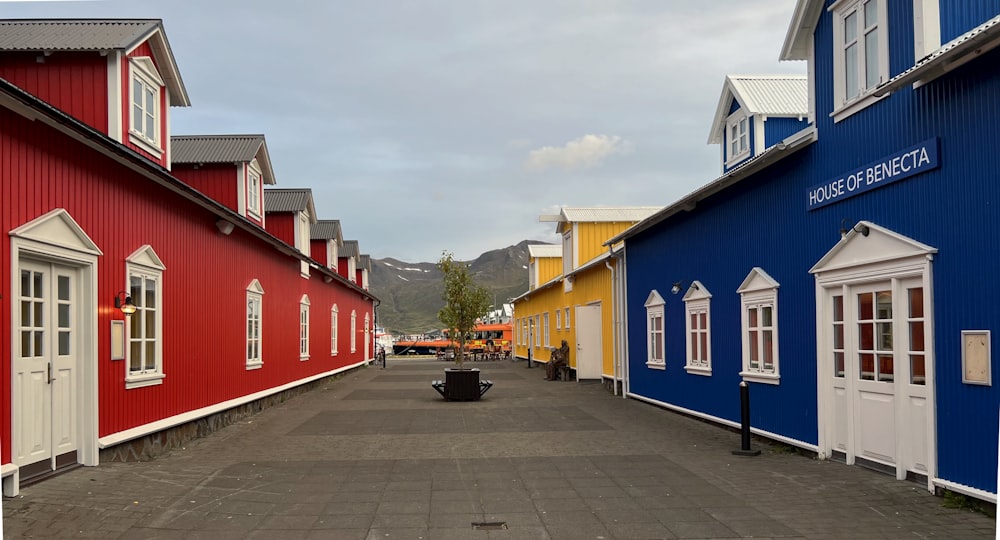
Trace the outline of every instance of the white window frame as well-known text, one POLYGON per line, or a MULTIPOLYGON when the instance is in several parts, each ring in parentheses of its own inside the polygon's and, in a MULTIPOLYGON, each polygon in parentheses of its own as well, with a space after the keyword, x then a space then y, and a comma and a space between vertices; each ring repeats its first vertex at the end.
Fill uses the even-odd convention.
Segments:
POLYGON ((308 360, 310 356, 309 339, 310 330, 309 326, 310 302, 307 295, 303 295, 300 301, 299 321, 300 333, 299 338, 300 346, 299 355, 300 361, 308 360))
POLYGON ((558 307, 555 310, 555 329, 557 330, 561 330, 561 311, 558 307))
POLYGON ((246 337, 247 342, 246 355, 246 370, 257 369, 263 367, 262 350, 262 302, 264 291, 258 280, 254 278, 247 288, 246 337))
POLYGON ((356 326, 357 320, 357 315, 356 310, 352 310, 351 315, 351 336, 350 340, 351 344, 351 353, 356 353, 356 340, 357 330, 356 326))
POLYGON ((541 320, 540 315, 536 314, 534 317, 534 326, 536 331, 534 332, 535 336, 535 341, 534 345, 536 348, 541 347, 542 340, 541 342, 542 335, 541 337, 541 332, 537 331, 541 328, 541 320))
POLYGON ((364 359, 366 360, 370 359, 371 346, 370 323, 371 325, 370 317, 370 313, 366 312, 364 320, 364 346, 365 344, 364 359))
POLYGON ((836 123, 882 99, 872 92, 881 84, 889 80, 888 21, 887 0, 840 0, 827 8, 833 15, 833 40, 834 100, 831 115, 836 123), (870 86, 866 83, 867 75, 867 45, 865 37, 873 31, 878 32, 876 39, 878 50, 875 57, 878 62, 878 81, 870 86), (850 46, 856 47, 856 65, 857 95, 850 96, 847 88, 847 56, 846 49, 850 46), (856 27, 856 38, 846 47, 845 22, 851 14, 855 15, 856 27), (867 3, 874 3, 878 23, 866 28, 864 8, 867 3))
POLYGON ((338 306, 335 303, 331 308, 331 356, 338 356, 338 332, 339 310, 338 306))
POLYGON ((143 56, 129 58, 129 141, 158 158, 162 157, 163 149, 163 143, 160 133, 165 111, 161 110, 162 96, 164 84, 151 58, 143 56), (151 138, 145 131, 146 115, 152 116, 153 122, 153 132, 151 138), (153 90, 153 96, 152 111, 148 110, 150 105, 145 102, 146 89, 153 90), (141 101, 137 103, 135 93, 135 85, 136 81, 142 86, 143 90, 141 101), (136 109, 138 105, 142 116, 140 125, 136 128, 136 109))
POLYGON ((711 348, 711 314, 710 305, 711 293, 698 281, 694 281, 689 288, 683 299, 685 306, 685 337, 686 359, 685 369, 688 373, 707 376, 712 375, 711 348), (693 328, 691 324, 691 316, 705 314, 705 323, 704 328, 693 328), (692 346, 692 335, 705 333, 705 345, 702 351, 701 339, 695 340, 697 347, 692 346))
MULTIPOLYGON (((136 312, 128 316, 128 346, 126 347, 125 382, 126 389, 131 389, 162 384, 164 377, 162 348, 163 342, 163 274, 165 267, 150 245, 144 245, 130 255, 126 260, 125 292, 127 291, 136 307, 136 312), (146 358, 141 359, 144 368, 132 371, 132 342, 143 343, 151 340, 154 344, 154 357, 151 368, 145 368, 146 358), (131 281, 134 276, 143 281, 141 291, 145 291, 145 280, 152 280, 155 284, 154 308, 146 307, 144 294, 132 295, 131 281), (145 315, 152 310, 153 315, 153 338, 146 337, 145 321, 149 318, 145 315), (143 335, 138 337, 133 335, 133 323, 141 325, 143 335)), ((145 347, 140 346, 140 350, 145 351, 145 347)))
POLYGON ((336 272, 338 269, 338 248, 336 239, 328 240, 328 268, 336 272))
POLYGON ((357 284, 357 262, 354 256, 348 258, 348 280, 353 283, 357 284))
POLYGON ((732 166, 750 156, 750 130, 751 118, 741 109, 729 116, 727 120, 726 136, 727 150, 727 158, 726 162, 727 166, 732 166))
POLYGON ((754 267, 737 290, 741 297, 742 370, 740 374, 744 381, 778 385, 780 381, 779 356, 778 311, 777 292, 780 285, 760 267, 754 267), (766 369, 763 363, 765 352, 764 340, 760 337, 766 330, 771 332, 771 354, 772 364, 771 369, 766 369), (755 367, 751 361, 752 353, 750 335, 752 331, 759 332, 755 350, 759 363, 755 367), (764 326, 761 310, 771 308, 771 326, 764 326), (750 310, 756 310, 758 324, 753 328, 750 324, 750 310))
POLYGON ((562 252, 563 276, 567 276, 572 273, 575 267, 574 260, 574 241, 573 226, 572 223, 562 236, 562 252))
POLYGON ((258 219, 262 216, 261 204, 262 194, 262 173, 255 158, 250 164, 247 173, 247 214, 258 219))
POLYGON ((570 328, 570 309, 571 308, 568 307, 564 308, 564 328, 567 330, 571 329, 570 328))
POLYGON ((665 369, 665 341, 664 310, 665 302, 661 295, 655 289, 650 292, 644 305, 647 313, 646 319, 647 349, 647 360, 646 364, 648 368, 661 370, 665 369), (659 334, 659 343, 657 348, 655 336, 659 334), (655 321, 659 321, 659 327, 657 331, 655 321))
POLYGON ((544 337, 543 342, 545 347, 551 347, 550 332, 550 323, 549 312, 545 312, 542 319, 543 321, 543 329, 544 337))

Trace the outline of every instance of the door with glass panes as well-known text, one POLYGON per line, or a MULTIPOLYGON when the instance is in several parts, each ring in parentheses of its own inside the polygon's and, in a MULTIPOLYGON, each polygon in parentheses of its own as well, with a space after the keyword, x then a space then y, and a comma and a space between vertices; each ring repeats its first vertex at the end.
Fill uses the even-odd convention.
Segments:
POLYGON ((77 330, 79 314, 78 270, 49 262, 21 260, 16 277, 16 319, 14 340, 13 385, 12 391, 13 419, 12 447, 14 463, 18 465, 22 479, 51 471, 63 466, 77 462, 78 430, 76 401, 78 392, 77 369, 78 347, 77 330))
POLYGON ((896 470, 897 478, 905 478, 909 472, 926 475, 928 470, 928 402, 927 379, 928 364, 927 343, 929 301, 919 276, 866 283, 847 284, 825 289, 824 322, 829 338, 826 344, 829 369, 820 371, 830 374, 828 381, 832 388, 832 402, 827 427, 833 451, 843 453, 850 464, 862 460, 896 470))

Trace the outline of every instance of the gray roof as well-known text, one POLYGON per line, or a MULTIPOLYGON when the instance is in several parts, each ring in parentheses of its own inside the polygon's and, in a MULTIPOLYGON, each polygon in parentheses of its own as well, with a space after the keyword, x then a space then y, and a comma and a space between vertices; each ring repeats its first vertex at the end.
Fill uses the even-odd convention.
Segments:
POLYGON ((156 58, 160 73, 171 92, 171 106, 190 106, 189 100, 178 70, 160 19, 0 19, 0 51, 97 51, 118 50, 128 52, 148 40, 156 58))
POLYGON ((361 254, 360 256, 359 267, 366 270, 371 271, 372 265, 371 258, 369 254, 361 254))
POLYGON ((274 176, 267 150, 264 135, 180 135, 171 137, 171 159, 173 163, 184 164, 213 163, 248 163, 256 158, 262 170, 265 184, 275 184, 274 176))
POLYGON ((315 240, 337 240, 343 243, 341 227, 339 220, 319 220, 311 226, 310 239, 315 240))
POLYGON ((264 209, 266 213, 279 212, 295 212, 308 211, 312 222, 316 223, 315 210, 311 190, 307 188, 285 189, 272 189, 264 189, 265 201, 264 209))
POLYGON ((345 240, 342 248, 339 252, 339 258, 353 257, 357 257, 359 254, 359 244, 357 240, 345 240))

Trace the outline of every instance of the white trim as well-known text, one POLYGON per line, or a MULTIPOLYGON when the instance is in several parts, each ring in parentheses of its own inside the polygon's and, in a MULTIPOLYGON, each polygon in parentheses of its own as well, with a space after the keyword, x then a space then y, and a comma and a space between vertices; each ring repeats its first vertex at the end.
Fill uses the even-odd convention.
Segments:
MULTIPOLYGON (((100 462, 97 443, 99 408, 98 367, 99 363, 98 314, 100 303, 97 297, 100 250, 66 210, 58 207, 10 231, 10 276, 17 276, 21 258, 53 262, 72 267, 79 272, 79 301, 81 318, 78 326, 79 352, 78 398, 74 404, 77 416, 78 440, 78 462, 92 467, 100 462)), ((12 496, 18 492, 19 473, 10 473, 8 466, 3 483, 3 493, 12 496)), ((10 336, 16 335, 15 326, 18 320, 17 305, 11 302, 10 336)), ((9 408, 7 413, 10 417, 12 438, 16 432, 13 411, 9 408)), ((10 347, 8 352, 11 370, 14 364, 14 347, 10 347)), ((11 278, 7 293, 12 298, 15 280, 11 278)), ((16 447, 10 440, 11 448, 16 447)))
POLYGON ((997 494, 962 484, 939 478, 932 478, 931 483, 935 486, 941 487, 960 494, 977 498, 995 504, 999 501, 997 494))
POLYGON ((235 173, 236 177, 237 208, 237 212, 241 215, 247 215, 246 188, 246 164, 240 164, 236 169, 235 173))
MULTIPOLYGON (((158 159, 162 158, 165 146, 161 132, 161 127, 165 125, 166 106, 161 107, 164 101, 164 83, 150 57, 129 57, 128 104, 128 127, 129 141, 153 155, 158 159), (135 129, 134 109, 135 105, 134 82, 137 78, 145 86, 155 90, 153 107, 155 112, 153 129, 154 133, 152 138, 148 138, 143 129, 135 129)), ((145 121, 143 117, 141 125, 144 126, 145 121)))
MULTIPOLYGON (((741 424, 737 422, 711 415, 695 410, 682 407, 634 393, 629 391, 625 396, 635 399, 669 410, 732 428, 740 428, 741 424)), ((750 431, 752 433, 772 440, 818 453, 818 448, 816 445, 757 428, 751 426, 750 431)))
POLYGON ((10 463, 0 464, 0 484, 2 484, 2 495, 6 497, 16 497, 19 493, 19 485, 20 481, 19 472, 19 468, 16 464, 10 463))
POLYGON ((99 449, 106 448, 179 425, 196 420, 215 413, 228 410, 250 402, 320 379, 327 377, 362 366, 365 362, 360 362, 315 375, 279 386, 190 411, 140 426, 102 437, 97 440, 99 449))
POLYGON ((263 175, 256 158, 247 165, 246 188, 247 198, 246 211, 246 215, 258 221, 262 220, 263 210, 263 175), (252 208, 250 203, 252 199, 251 192, 255 190, 250 180, 255 175, 257 179, 256 194, 257 206, 256 210, 252 208))
POLYGON ((337 356, 339 353, 339 308, 337 304, 333 304, 331 308, 331 356, 337 356))
POLYGON ((913 0, 914 32, 914 59, 918 61, 929 55, 941 47, 939 0, 913 0))
POLYGON ((300 361, 308 360, 310 356, 310 335, 311 331, 310 326, 310 302, 308 296, 304 294, 301 298, 299 303, 298 320, 298 325, 299 333, 298 337, 299 347, 299 357, 300 361))
POLYGON ((122 54, 118 51, 110 51, 107 56, 107 83, 108 91, 107 95, 108 115, 108 136, 117 142, 123 143, 123 129, 122 110, 123 106, 122 95, 122 73, 121 64, 122 54))
POLYGON ((826 10, 832 14, 832 38, 833 74, 832 83, 834 87, 831 117, 838 122, 878 101, 881 97, 873 95, 879 85, 889 80, 889 24, 887 0, 869 0, 877 2, 877 21, 876 25, 877 41, 878 81, 869 86, 866 80, 866 62, 864 12, 864 4, 866 0, 837 0, 826 10), (853 12, 858 23, 854 46, 856 55, 858 94, 849 98, 846 87, 846 62, 844 48, 845 35, 843 24, 846 12, 853 12))
MULTIPOLYGON (((251 301, 255 302, 257 307, 256 320, 257 333, 256 340, 256 357, 246 357, 246 370, 259 369, 263 366, 263 300, 264 290, 260 284, 258 279, 254 278, 246 289, 246 299, 245 306, 248 307, 251 301)), ((245 312, 245 340, 248 352, 251 338, 249 334, 250 326, 250 314, 247 309, 245 312)))
POLYGON ((751 156, 751 131, 752 115, 748 115, 744 107, 740 103, 740 108, 727 117, 725 125, 725 137, 723 138, 726 158, 724 163, 728 168, 751 156), (737 130, 738 134, 737 140, 739 149, 736 155, 732 153, 733 138, 732 133, 734 126, 737 130), (739 130, 739 125, 742 120, 744 123, 744 130, 739 130), (745 146, 739 143, 745 136, 745 146))
POLYGON ((657 290, 653 289, 649 294, 644 305, 646 312, 646 341, 647 355, 646 366, 652 369, 665 369, 665 338, 666 334, 665 327, 665 301, 657 290), (651 324, 654 317, 658 318, 660 323, 659 333, 660 341, 660 346, 658 351, 654 350, 654 344, 652 343, 653 329, 651 324), (659 353, 660 359, 655 358, 657 352, 659 353))
POLYGON ((753 267, 737 290, 741 297, 741 338, 742 352, 740 376, 747 382, 756 382, 775 385, 780 383, 778 296, 777 295, 780 284, 760 267, 753 267), (749 310, 753 308, 758 311, 758 354, 765 353, 763 335, 765 329, 760 309, 769 306, 771 311, 771 360, 772 372, 765 371, 763 356, 758 357, 758 369, 752 369, 750 360, 751 346, 749 337, 750 329, 749 310))
MULTIPOLYGON (((143 280, 153 278, 156 283, 155 300, 156 304, 155 309, 154 349, 155 358, 153 371, 133 374, 131 370, 131 342, 132 336, 129 330, 126 334, 126 356, 124 364, 125 374, 125 389, 134 389, 162 384, 165 377, 164 360, 162 349, 164 340, 163 330, 164 308, 163 302, 164 274, 166 267, 150 245, 146 244, 136 250, 125 259, 125 276, 124 291, 131 292, 131 278, 133 274, 141 274, 143 280)), ((145 302, 140 299, 133 299, 139 310, 144 310, 145 302)), ((141 311, 137 311, 133 316, 139 316, 141 311)))

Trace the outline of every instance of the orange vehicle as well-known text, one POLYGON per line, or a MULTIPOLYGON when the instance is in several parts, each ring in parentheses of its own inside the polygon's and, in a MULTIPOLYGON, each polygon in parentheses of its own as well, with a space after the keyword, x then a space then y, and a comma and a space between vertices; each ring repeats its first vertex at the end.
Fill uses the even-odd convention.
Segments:
MULTIPOLYGON (((475 327, 470 338, 465 343, 465 351, 472 353, 496 352, 502 353, 511 351, 513 339, 513 323, 496 323, 494 324, 480 324, 475 327)), ((457 341, 446 339, 442 339, 411 341, 398 341, 393 345, 394 354, 429 354, 442 353, 447 349, 457 347, 457 341)))

